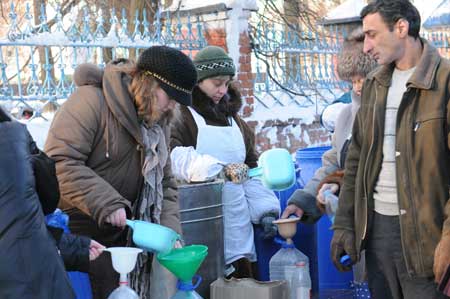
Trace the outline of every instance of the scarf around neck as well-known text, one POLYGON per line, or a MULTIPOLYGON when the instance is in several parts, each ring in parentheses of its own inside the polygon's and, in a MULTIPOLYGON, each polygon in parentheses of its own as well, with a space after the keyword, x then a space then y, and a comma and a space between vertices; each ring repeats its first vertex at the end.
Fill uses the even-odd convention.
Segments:
MULTIPOLYGON (((135 219, 151 222, 159 224, 162 209, 163 191, 162 181, 164 176, 164 168, 167 162, 168 156, 168 151, 166 137, 163 130, 159 124, 155 124, 150 127, 141 124, 141 130, 143 138, 143 142, 145 147, 145 158, 142 170, 144 181, 140 200, 137 200, 140 206, 132 208, 136 211, 135 219)), ((151 254, 145 251, 138 256, 136 270, 131 275, 131 287, 139 294, 140 298, 145 299, 150 298, 150 286, 151 254)))

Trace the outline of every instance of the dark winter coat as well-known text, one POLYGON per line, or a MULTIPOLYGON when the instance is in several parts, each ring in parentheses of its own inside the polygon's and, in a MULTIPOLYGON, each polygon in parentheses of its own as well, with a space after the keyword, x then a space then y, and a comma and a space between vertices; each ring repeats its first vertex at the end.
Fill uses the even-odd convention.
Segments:
MULTIPOLYGON (((35 180, 35 187, 44 216, 54 212, 59 202, 60 194, 54 161, 38 148, 30 135, 30 155, 33 172, 35 180)), ((58 248, 60 254, 63 259, 65 267, 67 271, 75 271, 88 272, 89 266, 89 251, 91 239, 83 236, 74 235, 67 233, 63 234, 63 229, 47 226, 47 228, 55 240, 55 244, 58 248)))
MULTIPOLYGON (((408 274, 412 276, 433 277, 434 250, 442 235, 450 235, 450 204, 449 197, 450 175, 450 148, 449 137, 450 115, 450 64, 448 60, 441 58, 437 50, 426 41, 422 40, 424 48, 420 60, 407 84, 407 89, 403 96, 397 113, 396 142, 396 170, 402 245, 408 274)), ((361 105, 354 124, 351 144, 346 158, 344 182, 339 199, 339 207, 335 218, 334 229, 354 230, 357 250, 363 249, 364 242, 370 233, 371 224, 374 208, 373 192, 381 169, 383 154, 383 144, 387 93, 390 86, 394 65, 390 64, 377 69, 367 77, 363 87, 361 105)))
MULTIPOLYGON (((68 213, 71 218, 71 231, 91 237, 106 246, 125 244, 124 232, 117 228, 105 225, 105 218, 119 208, 126 208, 127 216, 131 219, 131 206, 138 196, 143 185, 142 167, 144 159, 144 146, 137 114, 129 88, 131 78, 116 68, 116 63, 106 65, 104 72, 94 65, 85 64, 78 67, 74 75, 78 87, 57 112, 51 125, 45 146, 45 152, 56 161, 56 170, 59 182, 61 197, 60 207, 68 213)), ((181 234, 176 184, 171 173, 170 159, 164 169, 163 191, 164 195, 161 218, 161 224, 170 227, 181 234)), ((164 119, 161 124, 168 137, 170 133, 168 120, 164 119)))
POLYGON ((0 246, 0 299, 48 299, 75 298, 62 261, 54 242, 45 225, 44 216, 41 210, 40 203, 35 188, 35 182, 30 161, 30 151, 29 147, 31 140, 25 126, 17 122, 7 121, 0 121, 0 246))
MULTIPOLYGON (((255 148, 255 136, 253 131, 238 114, 239 111, 242 106, 242 100, 239 91, 232 84, 228 90, 228 94, 221 99, 217 105, 197 86, 193 89, 193 101, 192 108, 204 118, 207 125, 216 126, 231 126, 228 119, 231 115, 239 127, 243 136, 246 149, 246 156, 245 163, 251 168, 256 167, 258 157, 255 148)), ((181 106, 181 118, 173 125, 171 133, 171 149, 177 146, 192 146, 196 149, 198 129, 194 119, 191 113, 187 107, 181 106)))

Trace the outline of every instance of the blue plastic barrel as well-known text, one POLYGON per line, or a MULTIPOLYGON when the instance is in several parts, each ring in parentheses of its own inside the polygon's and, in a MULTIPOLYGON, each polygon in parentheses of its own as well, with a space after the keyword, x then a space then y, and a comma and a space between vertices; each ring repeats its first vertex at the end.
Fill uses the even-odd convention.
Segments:
MULTIPOLYGON (((331 229, 331 223, 328 217, 324 216, 316 223, 317 237, 317 247, 318 269, 319 290, 334 289, 349 289, 353 280, 353 276, 352 272, 341 273, 335 268, 330 258, 330 245, 333 233, 331 229)), ((302 182, 307 183, 312 177, 317 169, 322 165, 321 158, 324 152, 331 148, 327 146, 325 147, 316 147, 301 149, 296 152, 296 162, 301 170, 300 174, 302 182)))

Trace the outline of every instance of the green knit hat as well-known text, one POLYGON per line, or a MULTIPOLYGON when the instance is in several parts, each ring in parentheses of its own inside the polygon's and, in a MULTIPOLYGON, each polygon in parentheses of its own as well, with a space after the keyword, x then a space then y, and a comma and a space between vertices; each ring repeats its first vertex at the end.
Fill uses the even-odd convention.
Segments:
POLYGON ((222 76, 230 75, 228 76, 234 76, 236 71, 232 58, 228 56, 226 52, 222 48, 215 46, 208 46, 198 52, 193 61, 196 67, 198 75, 198 82, 211 77, 222 76))

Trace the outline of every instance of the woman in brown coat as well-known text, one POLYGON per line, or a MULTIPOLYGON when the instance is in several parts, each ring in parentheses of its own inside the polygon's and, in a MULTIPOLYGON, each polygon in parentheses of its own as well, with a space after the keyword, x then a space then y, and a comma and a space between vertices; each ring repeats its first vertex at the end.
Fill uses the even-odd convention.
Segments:
MULTIPOLYGON (((45 146, 45 152, 55 160, 61 195, 61 207, 70 217, 70 228, 72 232, 88 236, 107 246, 123 246, 127 244, 127 232, 124 228, 126 218, 134 218, 163 224, 181 233, 176 185, 170 170, 169 143, 169 125, 176 103, 187 105, 191 104, 191 92, 197 77, 195 68, 191 60, 180 51, 164 46, 154 46, 142 52, 136 64, 123 60, 113 61, 102 70, 91 64, 85 64, 78 67, 74 75, 77 88, 55 115, 45 146)), ((103 254, 89 269, 94 298, 105 299, 118 284, 118 276, 112 268, 109 255, 103 254)), ((133 286, 142 298, 147 298, 149 290, 147 275, 152 262, 142 253, 138 263, 138 273, 133 286)))

